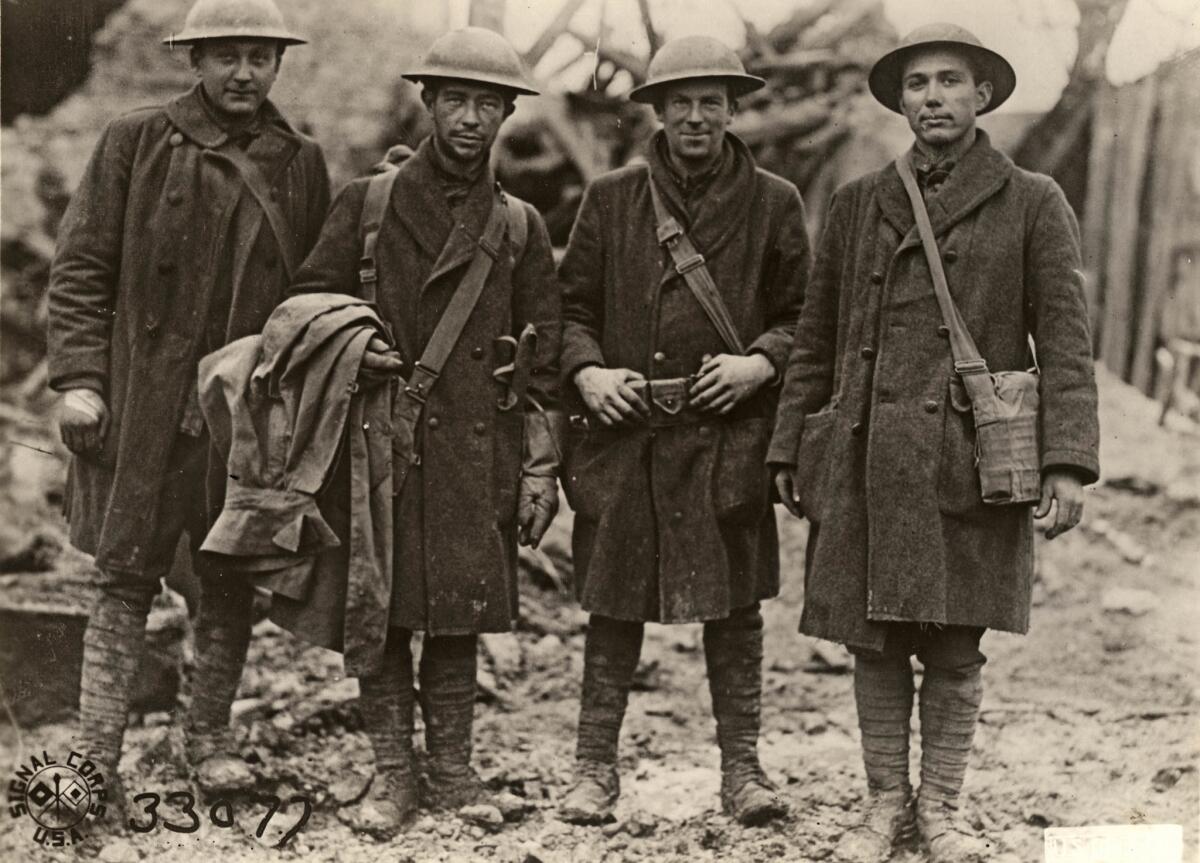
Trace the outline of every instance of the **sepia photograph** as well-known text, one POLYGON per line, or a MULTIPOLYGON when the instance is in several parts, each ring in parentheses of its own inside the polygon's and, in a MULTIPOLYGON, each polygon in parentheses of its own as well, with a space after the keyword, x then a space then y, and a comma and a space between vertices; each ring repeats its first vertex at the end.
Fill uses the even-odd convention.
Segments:
POLYGON ((404 863, 1200 863, 1200 0, 0 0, 0 861, 404 863))

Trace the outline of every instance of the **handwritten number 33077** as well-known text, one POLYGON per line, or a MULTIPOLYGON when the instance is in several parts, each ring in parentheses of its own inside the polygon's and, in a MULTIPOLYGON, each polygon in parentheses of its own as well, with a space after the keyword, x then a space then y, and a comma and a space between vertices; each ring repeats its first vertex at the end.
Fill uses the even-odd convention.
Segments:
MULTIPOLYGON (((310 817, 313 809, 311 801, 306 796, 298 795, 285 802, 275 795, 260 795, 252 798, 254 802, 266 807, 266 812, 256 828, 255 837, 261 838, 274 814, 296 803, 303 804, 303 811, 298 822, 289 829, 274 846, 282 849, 303 829, 310 817)), ((198 832, 202 820, 195 810, 195 798, 189 791, 177 791, 165 794, 165 800, 168 806, 176 807, 189 822, 181 825, 162 818, 161 826, 172 832, 187 834, 198 832)), ((158 807, 164 798, 156 792, 144 792, 133 797, 134 801, 150 819, 148 824, 138 823, 137 819, 130 817, 129 826, 134 832, 149 833, 159 826, 160 818, 158 807)), ((229 800, 220 799, 209 808, 209 819, 213 826, 220 828, 230 828, 234 826, 233 807, 229 800)))

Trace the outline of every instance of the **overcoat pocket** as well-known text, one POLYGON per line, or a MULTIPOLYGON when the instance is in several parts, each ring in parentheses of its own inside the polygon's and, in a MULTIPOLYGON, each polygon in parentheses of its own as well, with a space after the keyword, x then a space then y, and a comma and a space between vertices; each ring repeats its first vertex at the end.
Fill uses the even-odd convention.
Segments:
POLYGON ((806 415, 797 455, 794 486, 801 510, 811 522, 819 523, 827 492, 827 483, 830 442, 835 429, 838 412, 836 406, 830 406, 817 413, 806 415))
POLYGON ((769 505, 770 474, 765 464, 771 429, 770 421, 764 417, 751 417, 718 426, 721 436, 715 465, 713 497, 719 519, 726 521, 753 523, 759 520, 769 505))

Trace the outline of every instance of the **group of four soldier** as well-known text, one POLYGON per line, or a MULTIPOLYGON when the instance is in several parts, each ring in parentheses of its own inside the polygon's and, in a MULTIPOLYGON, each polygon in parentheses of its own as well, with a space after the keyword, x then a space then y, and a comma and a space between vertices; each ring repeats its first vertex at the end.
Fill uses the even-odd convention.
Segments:
MULTIPOLYGON (((573 783, 558 806, 561 818, 586 825, 609 820, 619 795, 618 740, 646 623, 701 622, 727 814, 748 825, 786 816, 787 807, 758 762, 763 626, 758 603, 779 593, 780 571, 773 497, 811 522, 801 631, 849 645, 869 792, 860 823, 838 842, 840 860, 883 860, 918 827, 934 861, 987 860, 988 852, 957 807, 982 694, 980 638, 986 627, 1022 632, 1028 627, 1034 506, 984 507, 973 462, 974 428, 955 400, 952 353, 900 177, 894 165, 850 183, 836 194, 813 262, 798 189, 761 168, 730 128, 738 98, 763 86, 719 41, 690 36, 665 43, 630 98, 652 105, 662 126, 640 160, 590 184, 556 275, 544 222, 527 203, 506 207, 507 229, 439 376, 423 398, 412 472, 395 499, 395 562, 382 663, 360 679, 362 713, 377 765, 369 795, 346 816, 353 826, 382 837, 403 830, 419 808, 454 809, 488 794, 470 765, 477 637, 515 625, 518 543, 537 545, 556 511, 558 478, 575 513, 573 544, 577 596, 589 615, 573 783), (499 422, 497 373, 532 324, 523 425, 499 422), (920 795, 908 778, 914 652, 922 662, 920 795), (412 750, 417 683, 428 757, 419 777, 412 750), (827 438, 815 461, 802 440, 827 438), (424 632, 417 675, 410 641, 424 632)), ((249 787, 255 779, 230 736, 229 718, 251 635, 253 582, 227 560, 198 549, 221 507, 227 469, 213 449, 195 396, 199 358, 261 328, 289 294, 359 292, 363 219, 371 178, 352 181, 331 204, 320 147, 290 127, 267 98, 292 35, 271 0, 198 0, 172 44, 189 46, 198 85, 169 104, 124 115, 106 129, 62 224, 50 288, 50 363, 64 441, 74 454, 67 503, 73 544, 96 557, 101 591, 85 634, 80 745, 114 780, 148 611, 185 532, 201 587, 191 703, 183 723, 189 762, 202 789, 249 787)), ((916 137, 910 154, 965 321, 994 369, 1024 369, 1033 337, 1041 370, 1042 502, 1051 537, 1079 521, 1083 486, 1098 476, 1095 398, 1075 220, 1053 180, 1017 169, 975 126, 975 117, 1005 101, 1016 83, 1010 64, 958 27, 935 25, 914 32, 871 70, 871 90, 884 107, 905 115, 916 137)), ((499 196, 489 152, 518 95, 534 94, 515 51, 497 34, 469 27, 440 37, 408 78, 418 82, 435 131, 397 168, 375 245, 377 311, 393 338, 372 340, 361 361, 361 385, 408 379, 472 263, 499 196)), ((109 797, 115 823, 123 810, 118 782, 109 797)))

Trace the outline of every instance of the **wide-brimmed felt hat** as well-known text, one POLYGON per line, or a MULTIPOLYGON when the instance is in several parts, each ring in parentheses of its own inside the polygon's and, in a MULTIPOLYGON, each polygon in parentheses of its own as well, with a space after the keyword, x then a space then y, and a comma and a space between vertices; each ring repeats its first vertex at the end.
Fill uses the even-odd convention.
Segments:
POLYGON ((630 100, 645 103, 654 103, 656 92, 666 85, 690 79, 713 78, 723 80, 730 86, 732 99, 759 89, 765 85, 764 79, 746 73, 743 63, 734 51, 715 38, 704 36, 687 36, 670 40, 661 47, 649 63, 646 82, 630 91, 630 100))
POLYGON ((890 110, 900 114, 900 96, 904 66, 911 54, 919 50, 946 48, 960 51, 972 57, 979 71, 980 79, 992 83, 992 96, 988 104, 978 113, 982 114, 992 111, 1009 98, 1016 86, 1016 77, 1013 68, 1003 56, 985 47, 975 35, 964 28, 948 23, 933 23, 915 29, 905 36, 897 47, 880 58, 873 66, 868 77, 869 87, 876 100, 890 110))

